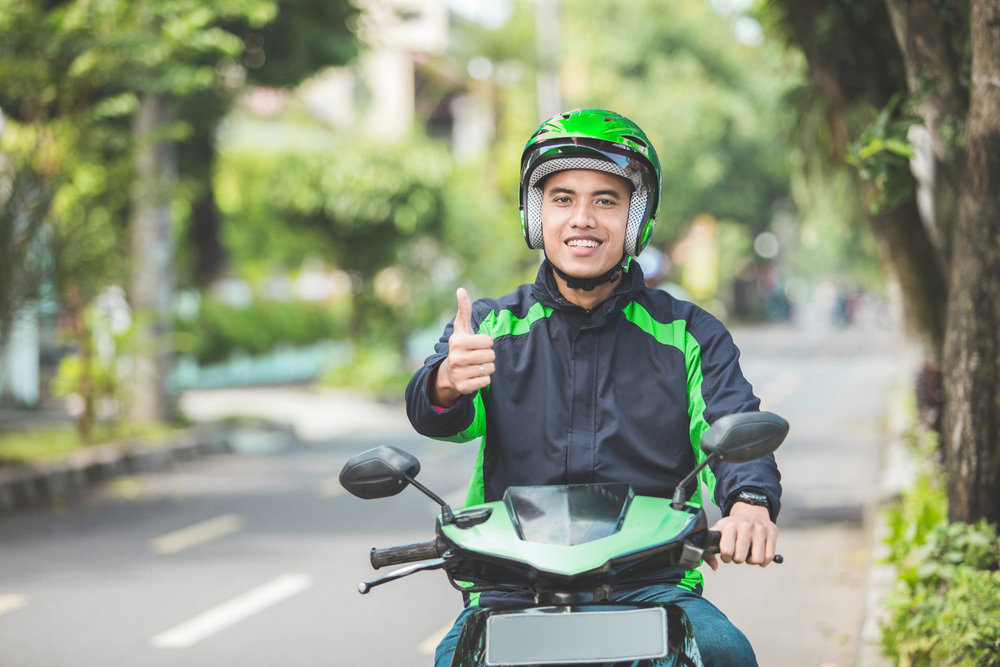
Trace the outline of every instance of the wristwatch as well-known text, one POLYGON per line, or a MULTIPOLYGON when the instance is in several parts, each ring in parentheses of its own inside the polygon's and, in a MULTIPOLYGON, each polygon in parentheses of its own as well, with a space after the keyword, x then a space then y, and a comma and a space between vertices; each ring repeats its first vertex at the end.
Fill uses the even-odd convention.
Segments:
POLYGON ((750 505, 766 507, 770 511, 770 503, 766 495, 755 491, 747 490, 741 490, 735 502, 742 502, 750 505))

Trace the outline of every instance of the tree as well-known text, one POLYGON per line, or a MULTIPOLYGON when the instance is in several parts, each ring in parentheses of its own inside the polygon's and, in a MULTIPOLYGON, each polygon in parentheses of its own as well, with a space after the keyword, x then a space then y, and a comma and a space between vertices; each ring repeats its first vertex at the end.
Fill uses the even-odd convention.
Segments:
POLYGON ((945 388, 944 439, 949 480, 949 520, 971 522, 983 518, 1000 525, 1000 413, 1000 85, 1000 35, 996 29, 1000 16, 1000 3, 995 0, 971 0, 971 82, 965 163, 958 192, 958 214, 953 244, 951 282, 945 350, 945 388))
POLYGON ((776 0, 777 22, 788 41, 801 47, 809 62, 812 83, 832 92, 828 125, 834 153, 851 154, 872 213, 872 227, 880 241, 886 272, 895 275, 901 287, 908 324, 924 342, 929 358, 943 360, 945 383, 944 427, 941 434, 944 462, 949 481, 949 519, 1000 523, 1000 497, 995 493, 1000 477, 1000 185, 1000 96, 993 82, 1000 73, 1000 41, 993 26, 1000 17, 1000 4, 993 0, 931 2, 923 0, 844 0, 804 3, 776 0), (920 218, 909 173, 905 135, 888 135, 886 117, 910 115, 930 134, 937 177, 932 188, 934 203, 927 221, 920 218), (868 124, 851 122, 852 113, 869 104, 868 124))
MULTIPOLYGON (((274 3, 258 0, 238 0, 208 4, 194 0, 179 0, 170 3, 78 0, 71 2, 29 3, 4 0, 0 5, 0 104, 18 125, 11 141, 12 152, 27 161, 34 154, 42 166, 46 184, 53 189, 49 243, 56 286, 70 314, 82 358, 80 389, 85 405, 77 424, 85 435, 94 419, 90 372, 90 338, 84 309, 100 287, 124 277, 127 265, 125 247, 130 192, 137 177, 140 181, 132 212, 138 222, 154 220, 161 230, 169 228, 170 187, 161 177, 172 172, 169 144, 187 129, 172 119, 172 101, 213 86, 220 74, 204 63, 205 56, 241 56, 243 40, 218 26, 220 21, 241 21, 260 27, 274 17, 274 3), (128 121, 138 110, 132 128, 128 121)), ((139 319, 153 327, 147 345, 140 341, 140 353, 162 358, 163 337, 154 330, 162 320, 170 286, 161 281, 152 288, 137 287, 139 310, 146 306, 143 295, 156 294, 152 316, 141 314, 139 319)), ((132 268, 172 266, 173 256, 155 257, 170 245, 142 245, 141 255, 133 258, 132 268)), ((136 393, 161 395, 165 379, 162 368, 146 381, 154 384, 136 393)), ((153 236, 137 231, 137 242, 153 236)), ((158 407, 143 416, 162 416, 158 407)))
POLYGON ((359 10, 347 0, 277 0, 275 18, 264 25, 231 17, 224 18, 218 25, 243 40, 245 54, 225 60, 207 57, 202 60, 205 66, 219 69, 222 73, 215 86, 193 93, 177 101, 177 116, 189 124, 190 132, 178 145, 178 177, 190 186, 192 194, 185 243, 193 255, 191 282, 204 287, 222 275, 226 268, 226 252, 221 235, 221 222, 213 186, 217 152, 215 135, 220 122, 231 112, 234 100, 244 81, 261 86, 295 86, 326 67, 344 65, 357 54, 357 42, 348 27, 359 10))

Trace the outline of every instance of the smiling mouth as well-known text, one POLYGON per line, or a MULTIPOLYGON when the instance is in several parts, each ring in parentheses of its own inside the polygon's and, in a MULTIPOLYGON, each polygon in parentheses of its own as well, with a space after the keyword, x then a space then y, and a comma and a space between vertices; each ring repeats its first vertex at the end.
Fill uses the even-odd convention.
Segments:
POLYGON ((572 239, 565 242, 569 247, 583 248, 595 248, 600 246, 601 242, 595 240, 585 239, 572 239))

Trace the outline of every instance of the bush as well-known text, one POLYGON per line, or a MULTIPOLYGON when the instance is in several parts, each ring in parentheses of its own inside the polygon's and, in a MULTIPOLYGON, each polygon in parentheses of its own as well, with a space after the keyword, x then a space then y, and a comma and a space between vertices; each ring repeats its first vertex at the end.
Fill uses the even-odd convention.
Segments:
POLYGON ((380 399, 393 402, 401 401, 407 385, 413 373, 413 369, 405 364, 401 354, 393 349, 385 347, 362 346, 357 351, 354 357, 348 362, 329 369, 322 377, 321 383, 327 386, 358 388, 373 391, 380 399))
POLYGON ((179 319, 174 324, 181 350, 195 355, 201 365, 227 360, 237 350, 253 355, 269 352, 282 343, 294 346, 303 346, 326 340, 346 337, 346 326, 350 307, 348 303, 341 307, 323 306, 300 302, 274 302, 256 303, 241 309, 209 299, 203 299, 197 318, 188 323, 179 319))
POLYGON ((983 521, 973 525, 958 522, 949 524, 947 520, 947 501, 942 475, 929 471, 921 474, 914 487, 906 492, 900 505, 888 510, 890 556, 886 559, 898 569, 898 580, 885 602, 891 616, 883 626, 883 647, 887 655, 897 657, 899 667, 1000 667, 1000 542, 995 527, 983 521))

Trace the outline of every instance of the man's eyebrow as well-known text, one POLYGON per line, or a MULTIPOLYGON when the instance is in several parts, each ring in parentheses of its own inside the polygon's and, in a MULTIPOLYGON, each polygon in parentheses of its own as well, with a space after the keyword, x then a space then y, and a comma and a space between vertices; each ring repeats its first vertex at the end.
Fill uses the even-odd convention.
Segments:
MULTIPOLYGON (((590 196, 611 196, 621 198, 622 196, 618 190, 614 189, 605 189, 593 192, 590 196)), ((573 195, 578 194, 573 190, 565 187, 557 186, 549 189, 549 194, 568 194, 573 195)))

